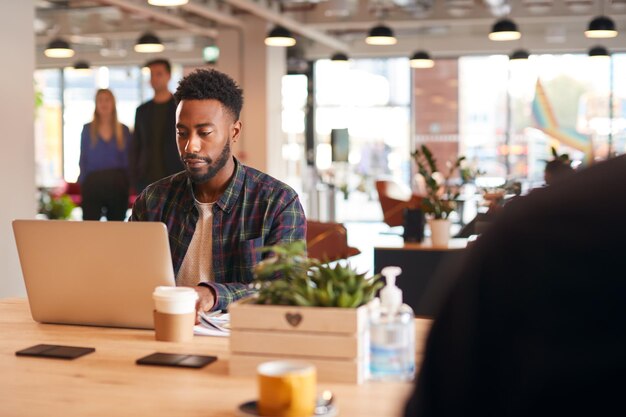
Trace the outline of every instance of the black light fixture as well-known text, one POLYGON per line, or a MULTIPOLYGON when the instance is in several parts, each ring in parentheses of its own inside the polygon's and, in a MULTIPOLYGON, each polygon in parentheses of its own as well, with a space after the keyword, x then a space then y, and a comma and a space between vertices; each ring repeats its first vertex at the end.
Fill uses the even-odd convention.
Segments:
POLYGON ((296 44, 296 40, 288 29, 280 25, 276 25, 268 34, 264 41, 266 45, 271 46, 289 47, 296 44))
POLYGON ((521 38, 521 34, 518 29, 516 24, 510 19, 503 18, 497 21, 492 27, 492 29, 488 36, 490 40, 497 41, 505 41, 516 40, 521 38))
POLYGON ((618 33, 616 29, 615 24, 613 20, 606 16, 597 16, 589 23, 588 28, 585 32, 585 36, 588 38, 611 38, 616 37, 618 33))
POLYGON ((510 54, 509 59, 509 60, 514 61, 528 60, 530 55, 528 51, 524 49, 517 49, 510 54))
POLYGON ((90 70, 90 66, 88 62, 84 60, 79 60, 74 63, 73 69, 76 70, 82 70, 80 71, 86 70, 90 70))
POLYGON ((150 32, 146 32, 140 37, 134 47, 134 50, 139 53, 156 53, 164 51, 164 46, 156 35, 150 32))
POLYGON ((430 56, 426 51, 416 51, 411 57, 409 61, 411 67, 414 68, 423 69, 430 68, 434 67, 434 62, 430 56))
POLYGON ((349 59, 347 54, 346 54, 342 52, 335 52, 331 57, 331 61, 338 62, 348 62, 349 59))
POLYGON ((55 38, 48 44, 44 53, 47 57, 54 58, 68 58, 73 56, 75 52, 71 47, 68 42, 60 38, 55 38))
POLYGON ((604 47, 599 45, 591 48, 588 52, 589 57, 596 58, 608 58, 611 56, 610 55, 609 51, 604 47))
POLYGON ((397 40, 394 35, 392 29, 385 25, 381 24, 374 27, 370 30, 368 35, 366 39, 366 43, 372 45, 393 45, 397 43, 397 40))

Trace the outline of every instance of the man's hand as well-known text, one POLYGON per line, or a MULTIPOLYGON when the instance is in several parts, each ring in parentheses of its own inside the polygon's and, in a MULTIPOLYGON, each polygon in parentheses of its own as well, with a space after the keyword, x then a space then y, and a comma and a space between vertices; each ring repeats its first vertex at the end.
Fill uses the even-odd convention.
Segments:
POLYGON ((208 287, 204 286, 195 286, 194 288, 198 295, 198 299, 196 305, 196 313, 197 311, 196 320, 196 324, 199 324, 199 312, 207 312, 211 310, 215 303, 215 295, 212 289, 208 287))

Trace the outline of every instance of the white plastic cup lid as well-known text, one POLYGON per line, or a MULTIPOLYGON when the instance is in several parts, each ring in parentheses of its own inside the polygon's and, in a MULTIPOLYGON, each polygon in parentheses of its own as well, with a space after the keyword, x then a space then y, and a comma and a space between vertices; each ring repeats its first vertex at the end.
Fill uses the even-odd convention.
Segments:
POLYGON ((173 314, 185 314, 195 311, 196 302, 198 297, 197 293, 193 288, 185 287, 175 287, 162 286, 155 288, 153 296, 156 310, 162 313, 173 314))
POLYGON ((154 298, 167 299, 186 299, 191 298, 195 301, 198 297, 197 292, 193 288, 185 287, 163 286, 159 286, 154 289, 153 295, 154 298))

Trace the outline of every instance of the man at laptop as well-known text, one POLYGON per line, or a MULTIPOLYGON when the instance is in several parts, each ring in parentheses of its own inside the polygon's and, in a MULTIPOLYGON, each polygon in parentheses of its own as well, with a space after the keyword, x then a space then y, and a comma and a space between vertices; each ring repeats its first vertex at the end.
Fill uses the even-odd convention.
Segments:
POLYGON ((262 257, 257 251, 260 247, 279 243, 305 239, 306 223, 304 213, 296 192, 287 185, 259 171, 244 165, 233 156, 231 148, 241 136, 242 123, 239 119, 243 101, 242 91, 230 76, 215 70, 200 69, 181 79, 174 95, 177 103, 176 124, 178 150, 185 170, 149 185, 138 197, 132 209, 131 221, 161 221, 167 226, 174 270, 177 285, 194 287, 199 295, 198 311, 225 310, 229 303, 250 294, 248 285, 253 279, 253 267, 262 257))

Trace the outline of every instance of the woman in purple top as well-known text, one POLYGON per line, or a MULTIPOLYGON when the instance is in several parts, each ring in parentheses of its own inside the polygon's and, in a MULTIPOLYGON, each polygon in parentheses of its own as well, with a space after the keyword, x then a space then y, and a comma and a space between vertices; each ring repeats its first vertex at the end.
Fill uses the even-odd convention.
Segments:
POLYGON ((96 94, 95 101, 95 108, 93 121, 83 126, 81 138, 80 175, 78 180, 81 185, 83 220, 98 220, 104 215, 109 220, 124 220, 128 206, 129 190, 128 151, 130 147, 131 135, 128 127, 118 121, 114 94, 108 89, 99 89, 96 94))

